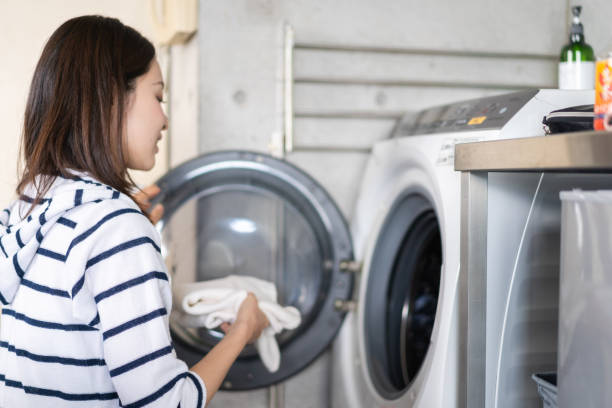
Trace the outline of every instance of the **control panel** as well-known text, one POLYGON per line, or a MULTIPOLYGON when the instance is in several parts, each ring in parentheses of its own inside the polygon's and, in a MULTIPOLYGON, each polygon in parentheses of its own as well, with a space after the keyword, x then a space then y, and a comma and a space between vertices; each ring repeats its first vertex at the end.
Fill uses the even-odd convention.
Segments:
POLYGON ((539 90, 528 90, 513 93, 471 100, 430 108, 414 113, 406 115, 400 122, 394 133, 393 137, 398 137, 447 132, 456 132, 489 129, 500 129, 527 103, 537 94, 539 90))

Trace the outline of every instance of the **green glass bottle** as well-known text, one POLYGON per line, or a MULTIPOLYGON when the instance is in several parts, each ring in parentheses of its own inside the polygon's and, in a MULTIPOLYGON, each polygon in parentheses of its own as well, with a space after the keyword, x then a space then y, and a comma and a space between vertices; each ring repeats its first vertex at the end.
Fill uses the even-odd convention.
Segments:
POLYGON ((575 6, 571 8, 573 17, 570 32, 569 43, 564 46, 561 51, 559 67, 559 89, 593 89, 595 76, 595 56, 592 47, 585 42, 583 25, 580 20, 581 6, 575 6))

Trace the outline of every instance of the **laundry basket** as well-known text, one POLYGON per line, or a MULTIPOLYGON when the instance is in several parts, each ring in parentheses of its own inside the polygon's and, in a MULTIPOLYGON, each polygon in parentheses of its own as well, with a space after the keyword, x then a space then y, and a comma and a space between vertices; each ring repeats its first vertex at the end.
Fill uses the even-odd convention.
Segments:
POLYGON ((536 382, 539 394, 542 399, 543 403, 542 408, 557 408, 557 377, 556 373, 541 373, 539 374, 533 374, 532 379, 536 382))
POLYGON ((612 397, 612 191, 575 191, 561 192, 562 207, 559 315, 558 361, 558 407, 563 408, 577 407, 584 408, 611 406, 612 397))

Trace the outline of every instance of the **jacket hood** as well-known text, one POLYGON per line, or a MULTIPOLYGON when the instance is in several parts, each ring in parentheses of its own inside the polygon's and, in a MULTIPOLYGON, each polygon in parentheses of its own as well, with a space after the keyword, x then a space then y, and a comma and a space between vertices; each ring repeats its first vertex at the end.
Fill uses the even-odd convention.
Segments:
POLYGON ((11 304, 21 284, 27 269, 35 255, 45 235, 58 221, 65 213, 78 206, 107 199, 117 199, 120 195, 119 191, 97 181, 86 174, 76 173, 73 178, 57 177, 43 199, 25 219, 19 214, 26 214, 36 193, 32 185, 25 189, 25 194, 0 213, 0 302, 5 305, 11 304))

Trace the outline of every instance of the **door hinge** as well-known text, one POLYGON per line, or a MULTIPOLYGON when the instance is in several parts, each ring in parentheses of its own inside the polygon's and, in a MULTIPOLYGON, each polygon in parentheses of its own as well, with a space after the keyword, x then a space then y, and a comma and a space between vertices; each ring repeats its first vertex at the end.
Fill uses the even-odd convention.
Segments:
POLYGON ((361 272, 362 264, 361 262, 352 260, 342 260, 344 261, 340 261, 339 267, 341 271, 346 272, 354 273, 356 274, 361 272))
POLYGON ((336 310, 344 312, 353 311, 356 309, 356 305, 357 305, 355 301, 351 300, 336 299, 334 302, 334 306, 336 310))

